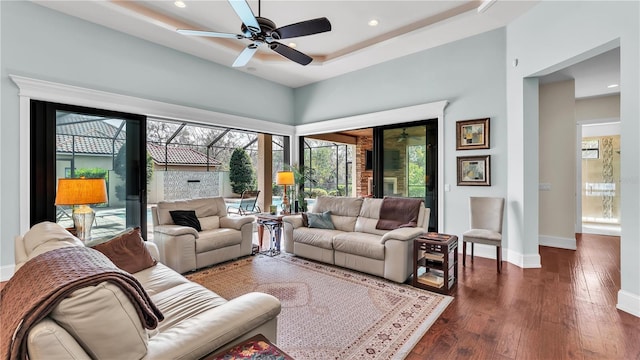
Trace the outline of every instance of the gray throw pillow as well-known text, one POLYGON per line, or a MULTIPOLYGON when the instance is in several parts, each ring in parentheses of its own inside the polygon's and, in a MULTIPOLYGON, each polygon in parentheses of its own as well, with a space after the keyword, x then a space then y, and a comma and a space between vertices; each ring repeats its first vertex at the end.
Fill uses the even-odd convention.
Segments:
POLYGON ((307 213, 308 223, 309 228, 330 229, 335 229, 331 217, 331 211, 326 211, 322 213, 307 213))

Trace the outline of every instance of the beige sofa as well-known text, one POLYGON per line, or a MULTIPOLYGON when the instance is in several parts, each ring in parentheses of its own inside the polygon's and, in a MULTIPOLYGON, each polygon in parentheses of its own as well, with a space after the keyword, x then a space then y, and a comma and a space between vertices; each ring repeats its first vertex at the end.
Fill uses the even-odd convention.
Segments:
MULTIPOLYGON (((145 330, 130 301, 117 286, 107 282, 77 290, 59 304, 49 315, 32 327, 27 336, 28 355, 31 359, 197 359, 209 353, 223 349, 260 333, 275 343, 277 328, 277 316, 280 311, 280 301, 271 295, 260 293, 249 293, 228 301, 211 291, 185 278, 161 263, 133 274, 138 280, 165 317, 154 330, 145 330)), ((85 246, 80 241, 55 223, 45 222, 36 225, 22 237, 16 237, 16 264, 18 268, 27 261, 41 253, 67 246, 85 246)), ((157 257, 157 249, 153 243, 145 242, 152 256, 157 257)))
POLYGON ((179 273, 183 273, 251 254, 252 250, 252 238, 254 217, 250 216, 236 217, 227 216, 226 205, 222 197, 212 197, 187 200, 163 201, 152 207, 153 229, 153 242, 158 245, 160 256, 160 261, 179 273), (175 225, 169 212, 173 210, 194 210, 202 228, 199 233, 194 227, 175 225))
POLYGON ((335 230, 304 227, 301 214, 284 217, 284 232, 283 247, 284 251, 303 257, 368 273, 401 283, 407 280, 412 273, 413 239, 428 231, 430 209, 421 204, 416 227, 408 227, 391 230, 376 230, 383 199, 322 196, 318 198, 313 209, 314 214, 330 211, 335 230))

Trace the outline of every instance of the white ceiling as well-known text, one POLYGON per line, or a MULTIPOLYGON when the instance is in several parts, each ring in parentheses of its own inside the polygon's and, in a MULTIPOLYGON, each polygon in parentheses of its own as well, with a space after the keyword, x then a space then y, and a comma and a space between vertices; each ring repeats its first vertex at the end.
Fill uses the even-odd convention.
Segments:
MULTIPOLYGON (((534 6, 538 1, 497 0, 481 14, 476 9, 482 4, 482 0, 412 0, 408 1, 360 0, 329 1, 323 0, 263 0, 260 7, 261 15, 274 21, 278 27, 319 17, 327 17, 333 26, 330 32, 292 39, 297 45, 296 49, 313 57, 314 61, 306 67, 286 59, 262 45, 259 51, 245 67, 234 69, 294 88, 350 72, 504 26, 534 6), (366 25, 373 18, 380 22, 376 28, 366 25)), ((187 36, 176 33, 177 28, 233 33, 240 33, 241 21, 226 0, 184 0, 185 8, 175 7, 173 0, 115 1, 62 1, 36 0, 35 2, 52 9, 229 67, 241 51, 249 44, 248 40, 208 38, 187 36)), ((619 52, 612 51, 541 78, 542 83, 576 78, 576 97, 595 96, 618 92, 620 88, 608 89, 607 85, 619 82, 619 52)), ((248 0, 249 5, 258 16, 258 0, 248 0)))
MULTIPOLYGON (((530 9, 538 1, 496 1, 484 13, 478 13, 477 8, 482 2, 478 0, 451 1, 377 1, 350 0, 344 1, 294 0, 263 0, 261 6, 261 15, 274 21, 278 27, 318 17, 327 17, 333 26, 330 32, 292 39, 297 43, 296 49, 313 57, 314 61, 307 66, 302 66, 283 57, 263 46, 246 67, 236 69, 294 88, 326 79, 504 26, 518 16, 530 9), (366 24, 374 18, 380 22, 376 28, 366 24)), ((58 11, 230 67, 239 53, 249 44, 249 40, 206 38, 181 35, 174 31, 181 28, 233 33, 240 33, 241 21, 226 0, 203 1, 199 0, 184 0, 186 8, 177 8, 172 1, 54 1, 43 0, 34 2, 58 11)), ((247 4, 258 14, 258 0, 249 0, 247 4)))
POLYGON ((620 48, 616 48, 545 76, 541 77, 539 80, 541 84, 575 79, 575 98, 583 98, 615 94, 620 92, 620 87, 608 87, 611 85, 620 84, 620 48))

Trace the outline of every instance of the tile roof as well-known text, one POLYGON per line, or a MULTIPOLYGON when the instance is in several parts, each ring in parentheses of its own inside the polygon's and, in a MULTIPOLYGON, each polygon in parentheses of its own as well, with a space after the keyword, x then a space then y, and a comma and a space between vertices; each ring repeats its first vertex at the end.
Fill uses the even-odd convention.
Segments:
MULTIPOLYGON (((74 114, 69 114, 62 119, 58 119, 56 139, 57 153, 99 155, 108 155, 117 154, 126 138, 124 129, 118 133, 118 128, 104 121, 80 121, 74 118, 74 114), (113 139, 117 135, 117 139, 113 139)), ((168 165, 186 165, 207 166, 207 161, 207 155, 194 149, 182 146, 167 146, 168 165)), ((156 164, 161 165, 165 164, 165 146, 147 142, 147 149, 156 164)), ((221 162, 212 158, 208 162, 211 166, 220 166, 221 162)))
MULTIPOLYGON (((203 153, 193 149, 185 147, 167 146, 167 164, 176 165, 207 165, 207 155, 203 153)), ((147 143, 147 148, 155 163, 160 165, 165 164, 165 146, 152 143, 147 143)), ((213 166, 217 166, 221 165, 221 162, 215 159, 211 158, 209 160, 209 164, 213 166)))

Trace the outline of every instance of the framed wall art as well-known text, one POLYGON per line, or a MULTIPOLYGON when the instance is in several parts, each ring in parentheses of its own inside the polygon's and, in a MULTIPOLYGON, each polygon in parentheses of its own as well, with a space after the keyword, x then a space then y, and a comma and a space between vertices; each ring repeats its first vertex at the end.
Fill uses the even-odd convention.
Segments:
POLYGON ((459 121, 456 122, 456 150, 487 149, 489 148, 489 139, 490 133, 489 122, 489 118, 482 118, 484 119, 479 119, 459 121))
POLYGON ((457 157, 457 186, 491 186, 490 177, 490 155, 483 155, 481 156, 475 156, 457 157))

